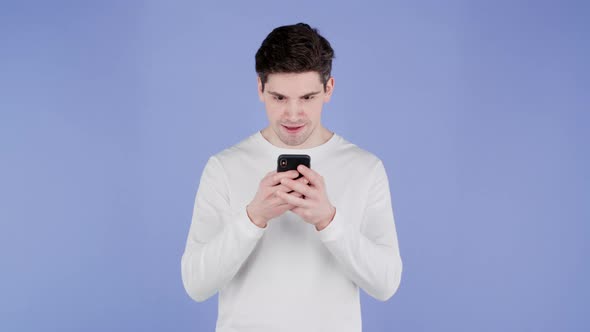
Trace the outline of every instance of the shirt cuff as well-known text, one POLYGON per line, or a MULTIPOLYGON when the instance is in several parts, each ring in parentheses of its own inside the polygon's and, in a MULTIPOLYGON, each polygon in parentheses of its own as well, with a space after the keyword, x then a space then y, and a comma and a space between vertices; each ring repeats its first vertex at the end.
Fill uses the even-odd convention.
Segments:
POLYGON ((268 227, 264 228, 259 227, 252 222, 248 216, 247 212, 246 207, 244 207, 237 212, 237 217, 235 221, 240 232, 244 235, 250 238, 256 238, 256 239, 260 238, 268 227))
POLYGON ((340 220, 339 209, 337 209, 333 219, 327 227, 320 231, 318 231, 321 241, 324 242, 335 241, 341 237, 344 230, 343 227, 343 220, 340 220))

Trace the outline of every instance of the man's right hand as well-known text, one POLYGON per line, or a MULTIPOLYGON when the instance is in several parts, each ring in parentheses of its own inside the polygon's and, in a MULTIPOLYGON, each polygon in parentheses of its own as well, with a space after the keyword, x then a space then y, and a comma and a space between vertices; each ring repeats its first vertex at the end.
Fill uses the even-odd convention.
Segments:
MULTIPOLYGON (((283 199, 276 196, 274 192, 278 191, 289 192, 290 188, 280 184, 281 179, 286 178, 294 179, 300 174, 295 170, 283 172, 271 171, 260 182, 258 190, 253 200, 247 207, 247 214, 252 222, 259 227, 265 228, 269 220, 274 218, 295 207, 287 202, 283 199)), ((308 184, 306 177, 302 177, 296 181, 306 184, 308 184)), ((290 194, 301 198, 301 193, 293 192, 290 194)))

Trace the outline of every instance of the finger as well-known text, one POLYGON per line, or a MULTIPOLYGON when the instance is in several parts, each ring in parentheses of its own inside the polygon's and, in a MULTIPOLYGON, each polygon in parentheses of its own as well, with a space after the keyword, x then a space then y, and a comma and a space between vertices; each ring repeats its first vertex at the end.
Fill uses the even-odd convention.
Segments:
POLYGON ((300 182, 289 179, 282 179, 281 182, 284 185, 307 197, 316 197, 316 192, 309 186, 300 182))
POLYGON ((300 195, 297 197, 302 197, 303 195, 295 190, 284 185, 280 185, 273 188, 280 188, 278 189, 273 191, 272 194, 273 196, 277 197, 279 196, 275 193, 278 191, 282 191, 281 192, 293 195, 300 195))
POLYGON ((277 173, 277 171, 275 170, 268 172, 263 178, 260 182, 261 182, 261 185, 267 186, 272 180, 273 175, 277 173))
POLYGON ((307 178, 303 177, 300 178, 296 180, 294 180, 302 183, 306 185, 307 185, 309 184, 309 180, 307 178))
POLYGON ((278 193, 277 195, 277 192, 279 191, 286 194, 293 195, 297 197, 303 197, 304 195, 285 186, 283 186, 284 189, 275 191, 269 195, 269 199, 276 198, 280 198, 278 193))
POLYGON ((289 210, 296 208, 297 207, 291 204, 286 203, 276 207, 281 210, 279 211, 282 213, 283 213, 289 210))
MULTIPOLYGON (((282 184, 281 184, 276 187, 281 187, 281 191, 282 191, 286 192, 290 194, 293 193, 297 193, 293 189, 286 186, 282 184)), ((299 182, 307 186, 308 186, 309 182, 305 177, 301 177, 300 179, 294 180, 295 181, 299 182)), ((299 194, 299 198, 300 197, 303 195, 299 194)))
POLYGON ((301 207, 295 207, 291 209, 292 212, 300 216, 303 216, 303 211, 304 213, 305 209, 301 207))
MULTIPOLYGON (((281 209, 290 210, 296 207, 295 205, 289 203, 282 198, 278 197, 274 197, 273 199, 269 201, 269 206, 274 209, 281 209)), ((291 194, 286 194, 289 195, 291 194)))
POLYGON ((284 192, 289 193, 293 191, 293 189, 285 185, 281 184, 271 187, 271 194, 275 195, 274 194, 278 191, 280 191, 284 192))
POLYGON ((278 185, 270 187, 263 188, 262 191, 265 198, 266 199, 268 199, 274 197, 278 197, 277 195, 277 191, 281 191, 286 193, 290 193, 294 190, 282 184, 278 184, 278 185))
POLYGON ((306 177, 313 186, 319 186, 317 187, 323 186, 323 178, 320 174, 309 168, 304 165, 299 165, 297 169, 302 175, 306 177))
POLYGON ((281 172, 275 172, 264 184, 269 187, 274 186, 280 183, 281 178, 294 178, 298 176, 298 172, 295 170, 289 170, 291 171, 281 172))
POLYGON ((285 204, 288 204, 282 197, 274 196, 273 197, 268 199, 267 202, 268 206, 275 208, 285 204))
POLYGON ((291 171, 282 172, 278 172, 282 175, 285 175, 280 177, 282 178, 289 178, 294 179, 298 177, 299 177, 300 173, 296 170, 289 170, 291 171))
POLYGON ((311 203, 309 201, 302 198, 294 197, 296 196, 292 195, 282 192, 277 192, 277 196, 283 199, 288 203, 294 205, 298 207, 309 207, 311 203))
POLYGON ((292 195, 296 197, 302 198, 304 195, 300 193, 297 192, 297 191, 293 191, 291 192, 287 192, 287 194, 292 195))

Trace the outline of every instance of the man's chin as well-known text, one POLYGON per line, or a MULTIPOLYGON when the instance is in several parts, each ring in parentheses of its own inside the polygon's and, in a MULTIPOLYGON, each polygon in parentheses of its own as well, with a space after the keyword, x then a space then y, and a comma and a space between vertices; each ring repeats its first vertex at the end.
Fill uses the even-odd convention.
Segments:
POLYGON ((280 140, 286 145, 294 147, 299 146, 305 143, 308 137, 309 136, 302 135, 305 133, 300 133, 302 134, 294 135, 280 135, 280 140))

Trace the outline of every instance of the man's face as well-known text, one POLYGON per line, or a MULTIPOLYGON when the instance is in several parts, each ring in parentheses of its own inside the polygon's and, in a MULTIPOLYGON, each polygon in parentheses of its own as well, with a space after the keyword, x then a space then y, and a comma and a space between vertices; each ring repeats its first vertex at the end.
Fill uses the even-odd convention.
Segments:
POLYGON ((258 91, 260 99, 265 105, 270 127, 272 130, 271 135, 275 135, 281 142, 290 147, 298 147, 307 142, 311 144, 321 141, 321 112, 324 103, 329 101, 333 91, 334 79, 330 78, 326 85, 325 91, 318 72, 306 72, 304 73, 277 73, 269 74, 263 92, 260 78, 258 78, 258 91))

